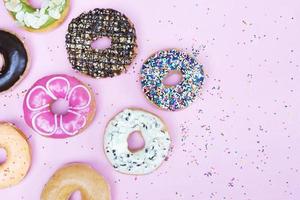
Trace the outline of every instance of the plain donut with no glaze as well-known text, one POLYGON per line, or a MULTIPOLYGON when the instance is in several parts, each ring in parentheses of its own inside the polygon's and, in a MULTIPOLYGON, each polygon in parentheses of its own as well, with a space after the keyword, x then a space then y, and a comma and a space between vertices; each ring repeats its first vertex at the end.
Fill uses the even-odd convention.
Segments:
POLYGON ((57 171, 55 173, 48 182, 45 186, 41 195, 41 200, 68 200, 72 194, 72 193, 76 191, 80 191, 81 193, 82 200, 110 200, 110 195, 109 186, 103 177, 97 172, 92 168, 85 164, 76 163, 65 166, 57 171))
POLYGON ((6 157, 6 161, 0 165, 0 189, 3 188, 10 187, 19 183, 26 175, 30 167, 31 161, 30 147, 22 131, 17 128, 13 125, 9 123, 5 122, 0 122, 0 148, 3 148, 6 152, 7 156, 6 157))

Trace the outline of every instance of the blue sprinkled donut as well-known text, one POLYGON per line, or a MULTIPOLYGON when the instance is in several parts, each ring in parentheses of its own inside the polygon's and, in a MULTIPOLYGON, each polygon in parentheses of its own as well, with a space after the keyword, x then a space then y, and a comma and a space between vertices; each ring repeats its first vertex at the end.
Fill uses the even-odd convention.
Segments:
POLYGON ((204 79, 204 74, 201 66, 194 58, 190 56, 186 53, 175 49, 170 49, 168 50, 162 50, 156 53, 152 56, 146 60, 142 67, 141 72, 141 79, 142 89, 148 99, 159 107, 163 109, 173 111, 185 108, 189 106, 195 99, 198 94, 200 88, 204 79), (174 86, 168 86, 163 83, 164 78, 172 71, 179 71, 182 76, 181 82, 174 86))

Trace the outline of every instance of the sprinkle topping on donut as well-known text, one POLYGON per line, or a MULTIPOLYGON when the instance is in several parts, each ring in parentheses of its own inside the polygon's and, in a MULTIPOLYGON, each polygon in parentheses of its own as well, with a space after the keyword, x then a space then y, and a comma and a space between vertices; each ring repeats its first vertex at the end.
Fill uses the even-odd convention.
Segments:
MULTIPOLYGON (((7 157, 4 163, 0 163, 0 189, 10 187, 19 183, 26 175, 30 167, 31 163, 31 159, 30 146, 28 142, 24 133, 19 129, 12 124, 8 122, 0 122, 0 148, 4 149, 7 154, 7 157)), ((3 195, 1 195, 1 199, 3 199, 3 195)))
POLYGON ((104 146, 105 152, 109 160, 117 171, 128 174, 146 174, 151 172, 160 166, 160 165, 166 158, 171 144, 170 137, 164 124, 159 118, 152 114, 145 111, 133 109, 126 109, 114 117, 109 123, 105 131, 104 146), (130 134, 135 131, 140 131, 145 141, 145 145, 143 149, 136 152, 131 152, 128 148, 127 140, 130 134))
POLYGON ((68 28, 68 32, 66 36, 66 47, 68 54, 68 58, 74 69, 95 78, 99 78, 112 77, 125 71, 127 66, 130 65, 136 54, 135 50, 137 49, 135 29, 133 25, 125 15, 113 9, 96 9, 82 14, 78 17, 72 20, 68 28), (106 37, 111 39, 111 47, 104 49, 95 49, 91 47, 92 42, 101 37, 106 37))
POLYGON ((142 67, 141 72, 141 82, 143 91, 148 99, 152 102, 158 106, 163 109, 174 111, 180 109, 188 107, 195 99, 198 93, 204 78, 204 74, 201 65, 193 58, 184 52, 174 49, 169 50, 164 50, 158 52, 147 60, 142 67), (167 86, 163 84, 163 80, 167 75, 172 70, 180 71, 182 75, 183 80, 178 84, 174 86, 167 86))

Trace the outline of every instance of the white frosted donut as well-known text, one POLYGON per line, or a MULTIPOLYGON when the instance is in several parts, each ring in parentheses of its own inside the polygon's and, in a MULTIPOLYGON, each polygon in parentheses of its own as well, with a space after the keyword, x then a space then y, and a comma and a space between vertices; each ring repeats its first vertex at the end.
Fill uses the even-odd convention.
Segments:
POLYGON ((110 193, 108 184, 105 180, 99 173, 89 166, 85 164, 77 163, 72 163, 74 164, 67 165, 56 171, 45 186, 41 195, 41 200, 68 200, 74 191, 80 191, 82 200, 110 200, 110 193))
POLYGON ((106 155, 108 159, 116 170, 122 173, 140 175, 149 173, 157 169, 166 158, 171 144, 170 137, 163 121, 153 114, 148 112, 136 109, 125 109, 125 110, 116 115, 108 124, 105 131, 104 142, 104 147, 106 155), (130 134, 136 131, 139 131, 143 137, 145 144, 144 148, 136 152, 129 151, 127 140, 130 134))
POLYGON ((13 125, 9 123, 5 122, 0 122, 0 148, 3 148, 6 152, 6 159, 4 163, 0 164, 0 188, 4 188, 12 186, 18 184, 26 175, 30 167, 31 161, 30 147, 22 131, 17 128, 13 125))

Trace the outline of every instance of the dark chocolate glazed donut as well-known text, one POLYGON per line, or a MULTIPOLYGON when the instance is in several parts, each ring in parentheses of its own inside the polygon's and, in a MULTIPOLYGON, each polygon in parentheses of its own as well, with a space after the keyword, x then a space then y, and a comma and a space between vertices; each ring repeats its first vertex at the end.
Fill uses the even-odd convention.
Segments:
POLYGON ((19 38, 12 34, 6 31, 0 30, 0 52, 2 55, 4 59, 4 64, 0 69, 0 93, 9 89, 14 85, 21 79, 23 74, 25 73, 28 61, 28 56, 25 47, 23 43, 19 38))
POLYGON ((136 50, 137 46, 136 41, 136 33, 133 25, 125 15, 113 9, 96 9, 82 14, 72 20, 68 27, 68 31, 66 37, 66 47, 68 54, 68 58, 74 69, 95 78, 99 78, 112 77, 120 74, 125 71, 127 66, 131 64, 136 55, 136 50), (95 49, 91 47, 92 42, 101 37, 108 37, 111 41, 111 47, 104 49, 95 49))

